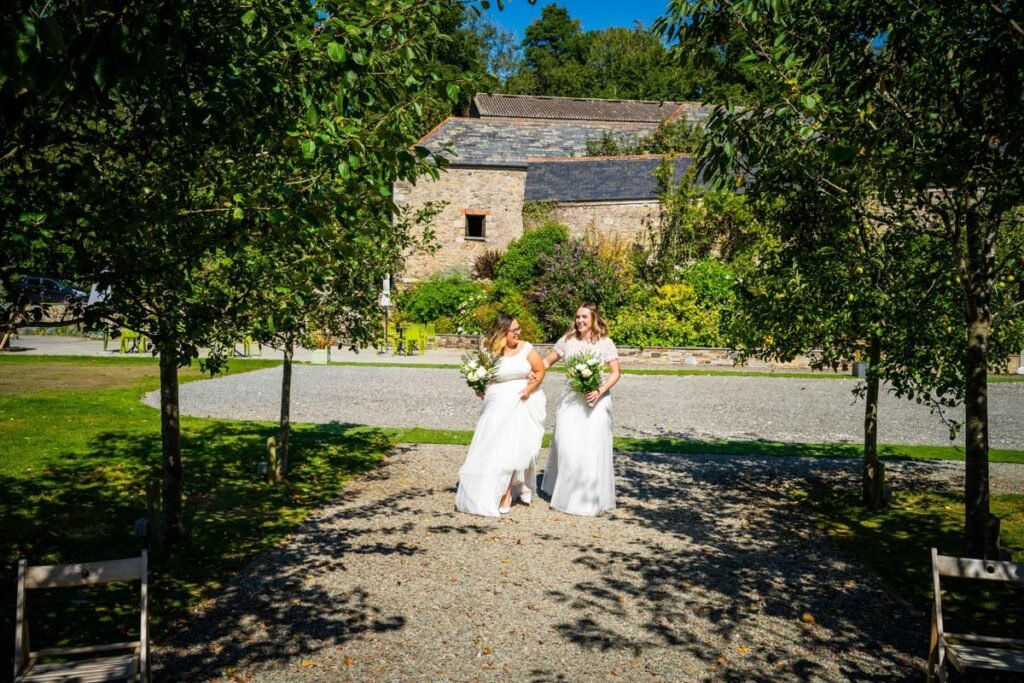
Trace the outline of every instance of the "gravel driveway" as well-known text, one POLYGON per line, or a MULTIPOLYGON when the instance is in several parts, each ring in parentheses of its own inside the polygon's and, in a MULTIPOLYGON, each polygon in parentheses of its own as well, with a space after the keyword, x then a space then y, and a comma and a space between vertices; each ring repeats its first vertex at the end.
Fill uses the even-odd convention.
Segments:
MULTIPOLYGON (((786 490, 822 483, 853 486, 858 473, 856 461, 790 458, 703 457, 617 454, 619 509, 598 518, 574 518, 549 509, 543 501, 516 507, 506 519, 494 520, 455 513, 453 482, 466 449, 452 446, 417 446, 400 449, 378 470, 352 484, 337 503, 323 509, 280 549, 261 558, 157 652, 158 674, 166 680, 311 681, 471 681, 699 680, 860 681, 922 680, 928 635, 926 615, 912 615, 893 601, 873 575, 845 560, 786 490)), ((901 489, 931 471, 919 462, 891 464, 890 476, 901 489)))
MULTIPOLYGON (((624 436, 662 436, 806 442, 861 442, 863 425, 863 402, 851 396, 854 380, 734 376, 725 373, 711 376, 625 375, 613 391, 616 434, 624 436)), ((291 414, 295 421, 316 423, 337 422, 384 426, 471 430, 474 426, 480 401, 467 389, 455 370, 402 367, 304 366, 294 367, 291 414)), ((181 385, 180 393, 183 414, 224 418, 276 420, 279 412, 280 367, 181 385)), ((881 402, 879 438, 882 443, 949 445, 949 430, 938 417, 913 402, 884 396, 881 402)), ((1024 449, 1024 382, 990 384, 990 439, 993 448, 1024 449)), ((548 397, 548 430, 565 386, 564 376, 553 372, 543 385, 548 397)), ((158 392, 147 395, 146 402, 158 406, 158 392)), ((962 419, 962 408, 953 416, 962 419)))

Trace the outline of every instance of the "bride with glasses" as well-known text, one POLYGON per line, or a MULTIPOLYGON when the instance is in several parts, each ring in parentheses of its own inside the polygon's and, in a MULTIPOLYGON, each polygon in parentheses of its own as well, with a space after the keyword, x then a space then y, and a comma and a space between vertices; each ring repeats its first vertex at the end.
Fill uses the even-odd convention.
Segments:
POLYGON ((459 471, 459 482, 456 498, 456 507, 459 511, 483 516, 496 517, 510 511, 512 499, 512 485, 517 473, 530 469, 541 446, 546 408, 545 395, 538 389, 545 373, 542 358, 529 342, 521 340, 521 327, 512 316, 501 314, 497 319, 485 343, 488 350, 499 358, 494 378, 483 395, 483 404, 465 462, 459 471))

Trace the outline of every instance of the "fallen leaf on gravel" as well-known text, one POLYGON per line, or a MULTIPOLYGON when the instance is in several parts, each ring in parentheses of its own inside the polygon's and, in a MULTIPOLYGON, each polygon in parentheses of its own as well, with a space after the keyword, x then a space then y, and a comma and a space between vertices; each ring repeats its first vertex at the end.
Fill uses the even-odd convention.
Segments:
POLYGON ((493 648, 490 646, 485 646, 482 651, 484 655, 489 655, 493 653, 493 648))
POLYGON ((626 600, 625 596, 619 596, 618 595, 617 600, 619 603, 624 603, 627 601, 626 600))
POLYGON ((815 624, 815 619, 812 614, 808 612, 804 612, 801 616, 801 621, 805 623, 811 624, 815 624))
POLYGON ((725 666, 728 662, 726 658, 722 656, 720 656, 716 659, 716 663, 721 666, 725 666))
POLYGON ((456 576, 452 576, 451 578, 451 582, 457 582, 457 580, 458 580, 456 576))
POLYGON ((750 651, 750 648, 745 646, 739 646, 737 649, 739 653, 744 654, 750 651))
POLYGON ((300 663, 302 667, 311 667, 316 666, 316 663, 311 660, 304 660, 300 663))
POLYGON ((343 661, 346 666, 352 666, 355 662, 353 658, 349 656, 345 656, 343 661))
POLYGON ((539 608, 534 605, 531 604, 527 604, 527 608, 533 611, 539 611, 539 608))

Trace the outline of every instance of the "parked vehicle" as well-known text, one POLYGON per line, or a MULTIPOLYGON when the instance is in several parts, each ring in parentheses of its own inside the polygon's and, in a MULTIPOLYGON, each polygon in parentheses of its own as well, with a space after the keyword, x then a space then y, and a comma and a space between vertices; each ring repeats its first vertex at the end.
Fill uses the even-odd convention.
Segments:
POLYGON ((28 303, 51 304, 86 303, 89 294, 52 278, 37 276, 31 276, 20 279, 17 284, 19 295, 22 301, 28 303))

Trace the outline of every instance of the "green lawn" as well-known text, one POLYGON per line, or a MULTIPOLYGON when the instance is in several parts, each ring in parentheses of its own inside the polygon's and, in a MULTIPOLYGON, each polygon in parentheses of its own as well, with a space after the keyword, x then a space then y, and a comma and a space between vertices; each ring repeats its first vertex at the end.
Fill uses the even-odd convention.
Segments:
MULTIPOLYGON (((158 365, 152 358, 49 358, 0 355, 0 574, 0 649, 10 652, 14 592, 12 583, 17 557, 27 557, 33 563, 84 561, 136 554, 132 532, 134 520, 147 515, 147 489, 160 481, 159 413, 139 402, 141 395, 158 387, 158 365)), ((468 444, 472 435, 469 431, 299 425, 294 433, 293 474, 285 485, 273 487, 255 479, 256 464, 263 459, 265 439, 275 431, 274 424, 187 418, 182 418, 189 540, 172 558, 156 558, 153 564, 153 624, 156 639, 260 552, 275 545, 315 508, 331 500, 350 477, 369 469, 381 460, 394 442, 468 444)), ((850 495, 823 495, 810 498, 821 516, 823 527, 866 564, 873 567, 916 607, 927 601, 927 547, 933 544, 955 554, 962 507, 954 494, 905 493, 888 512, 865 516, 850 495)), ((860 458, 858 445, 616 438, 616 448, 623 451, 860 458)), ((86 626, 97 639, 120 637, 124 611, 113 607, 110 595, 92 600, 68 604, 64 595, 46 597, 32 610, 49 614, 49 628, 37 629, 33 637, 40 645, 61 640, 86 626)), ((993 508, 1003 519, 1004 544, 1019 554, 1024 548, 1024 496, 994 496, 993 508)), ((952 447, 883 446, 883 457, 962 459, 962 452, 952 447)), ((277 365, 269 360, 233 360, 228 372, 242 372, 277 365)), ((1024 452, 993 450, 992 461, 1024 462, 1024 452)), ((181 370, 182 382, 203 378, 195 367, 181 370)))
MULTIPOLYGON (((807 501, 818 514, 820 528, 835 539, 845 553, 872 569, 916 611, 925 615, 930 613, 932 603, 930 549, 935 546, 941 554, 963 556, 963 492, 899 491, 887 509, 876 512, 865 511, 856 492, 817 491, 812 493, 792 492, 807 501)), ((958 631, 957 623, 964 631, 994 635, 1007 635, 1024 631, 1024 585, 999 585, 951 580, 948 585, 944 579, 944 588, 953 587, 943 604, 949 630, 958 631)), ((1024 561, 1024 494, 993 494, 990 501, 992 513, 1001 519, 1000 545, 1012 552, 1016 561, 1024 561)))
MULTIPOLYGON (((86 561, 138 554, 132 523, 147 514, 147 486, 159 486, 161 457, 158 412, 138 402, 143 393, 158 388, 158 365, 151 359, 96 358, 55 359, 0 357, 0 606, 0 648, 9 653, 13 624, 14 574, 19 556, 35 563, 86 561), (99 388, 97 377, 102 377, 107 388, 99 388)), ((276 544, 314 509, 332 499, 347 479, 376 465, 393 443, 380 430, 298 427, 293 438, 292 475, 286 484, 274 487, 256 479, 256 466, 264 457, 266 437, 274 433, 273 424, 182 418, 189 541, 172 557, 155 558, 151 568, 153 625, 156 638, 260 552, 276 544)), ((49 626, 33 629, 33 644, 46 645, 85 630, 100 641, 120 638, 126 621, 123 604, 112 600, 120 591, 94 591, 108 596, 69 604, 67 595, 44 596, 31 609, 49 626)), ((230 373, 277 365, 273 361, 232 361, 230 373)), ((183 382, 201 378, 196 369, 182 370, 183 382)))
MULTIPOLYGON (((696 376, 725 376, 844 380, 858 381, 848 373, 809 370, 803 371, 738 370, 727 368, 714 369, 686 367, 688 368, 623 368, 622 373, 626 375, 696 376)), ((367 362, 349 361, 331 362, 331 365, 361 367, 386 367, 448 369, 457 370, 460 366, 455 363, 416 363, 389 361, 373 361, 367 362)), ((1024 382, 1024 376, 1010 375, 989 375, 989 382, 1024 382)), ((556 364, 550 371, 557 372, 564 372, 564 368, 556 364)))
MULTIPOLYGON (((691 440, 672 438, 648 438, 614 437, 615 450, 626 452, 641 452, 716 455, 750 455, 780 457, 790 456, 840 458, 862 458, 862 448, 860 444, 838 443, 826 444, 730 440, 691 440)), ((397 442, 410 443, 468 445, 472 438, 472 431, 419 428, 382 428, 383 432, 397 442)), ((944 460, 964 461, 963 450, 956 446, 934 446, 888 445, 879 445, 880 458, 887 459, 944 460)), ((990 462, 1024 463, 1024 451, 994 449, 990 451, 990 462)), ((550 443, 550 433, 543 438, 545 447, 550 443)))

